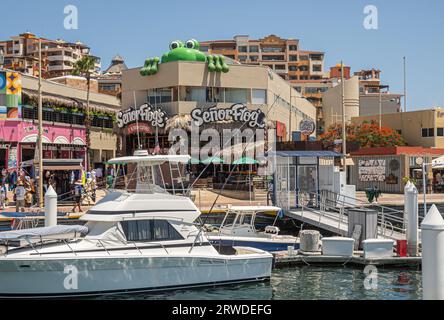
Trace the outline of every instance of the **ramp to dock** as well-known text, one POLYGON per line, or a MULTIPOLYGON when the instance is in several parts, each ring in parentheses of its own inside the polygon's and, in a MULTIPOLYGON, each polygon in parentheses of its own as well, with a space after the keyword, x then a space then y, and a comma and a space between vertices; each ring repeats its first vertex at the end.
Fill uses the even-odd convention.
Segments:
MULTIPOLYGON (((303 207, 284 211, 285 215, 301 222, 342 236, 348 236, 349 232, 348 227, 348 219, 347 215, 332 211, 326 211, 314 208, 303 207)), ((396 240, 401 240, 406 239, 406 235, 401 229, 395 230, 391 221, 386 218, 383 223, 380 219, 378 223, 378 235, 382 238, 388 238, 396 240)))

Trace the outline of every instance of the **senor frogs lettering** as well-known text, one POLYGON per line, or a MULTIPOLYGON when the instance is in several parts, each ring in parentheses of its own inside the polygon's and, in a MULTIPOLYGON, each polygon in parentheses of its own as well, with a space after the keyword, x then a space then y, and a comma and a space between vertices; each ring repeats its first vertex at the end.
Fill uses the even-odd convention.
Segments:
POLYGON ((137 122, 135 121, 147 122, 151 124, 151 126, 163 128, 167 119, 166 114, 162 109, 158 108, 157 109, 148 104, 144 104, 136 110, 132 107, 128 109, 120 111, 117 115, 116 119, 118 127, 121 128, 130 123, 137 122))
POLYGON ((234 120, 232 121, 247 123, 251 127, 265 128, 265 115, 260 109, 254 110, 248 110, 245 105, 241 104, 234 104, 230 108, 224 109, 220 109, 216 107, 212 107, 208 109, 204 110, 199 108, 192 110, 191 115, 192 119, 197 122, 198 127, 202 125, 202 124, 220 121, 234 120))

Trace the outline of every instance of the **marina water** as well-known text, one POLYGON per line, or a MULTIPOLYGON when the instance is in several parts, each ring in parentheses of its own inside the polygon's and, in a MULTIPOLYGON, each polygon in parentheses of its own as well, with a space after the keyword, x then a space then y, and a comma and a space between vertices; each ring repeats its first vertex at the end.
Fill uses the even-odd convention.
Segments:
POLYGON ((223 299, 232 300, 250 299, 255 300, 279 300, 292 299, 297 300, 342 299, 361 300, 365 299, 378 300, 415 300, 422 299, 421 271, 414 269, 403 270, 399 269, 386 269, 378 268, 377 273, 377 287, 369 288, 364 284, 367 276, 362 269, 346 267, 322 267, 306 266, 292 269, 277 269, 273 271, 270 282, 255 284, 245 284, 212 288, 184 290, 154 294, 153 293, 120 295, 99 297, 103 299, 156 300, 156 299, 213 300, 223 299))

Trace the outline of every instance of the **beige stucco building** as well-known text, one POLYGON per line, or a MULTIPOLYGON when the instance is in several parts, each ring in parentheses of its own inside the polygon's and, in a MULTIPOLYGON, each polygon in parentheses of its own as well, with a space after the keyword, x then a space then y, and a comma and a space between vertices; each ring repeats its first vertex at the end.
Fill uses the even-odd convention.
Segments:
MULTIPOLYGON (((326 130, 331 125, 337 122, 342 122, 342 83, 338 83, 323 94, 323 111, 325 126, 326 130)), ((345 115, 345 119, 346 123, 350 123, 352 117, 356 117, 359 116, 360 103, 359 90, 359 78, 355 76, 349 79, 344 81, 344 93, 345 115)))
MULTIPOLYGON (((382 126, 388 127, 399 132, 402 136, 407 144, 411 146, 416 146, 440 148, 444 148, 444 109, 436 108, 431 109, 406 112, 400 112, 388 114, 381 114, 382 126)), ((379 121, 379 115, 374 115, 372 116, 366 116, 356 117, 351 120, 355 123, 360 123, 373 120, 377 122, 379 121)))
POLYGON ((139 106, 146 103, 159 106, 163 109, 169 118, 175 115, 186 115, 191 113, 193 109, 199 108, 204 110, 214 106, 220 109, 228 109, 234 104, 243 104, 250 110, 260 109, 266 116, 266 121, 273 121, 281 135, 278 139, 288 140, 291 132, 298 131, 300 122, 304 119, 310 119, 315 121, 316 109, 309 101, 304 98, 287 82, 267 67, 263 66, 244 65, 233 63, 229 65, 229 72, 223 73, 209 72, 205 62, 176 61, 175 62, 163 63, 159 65, 159 70, 156 74, 148 76, 140 76, 140 68, 124 70, 122 74, 122 108, 127 109, 135 105, 139 106), (292 111, 290 115, 290 104, 292 111))

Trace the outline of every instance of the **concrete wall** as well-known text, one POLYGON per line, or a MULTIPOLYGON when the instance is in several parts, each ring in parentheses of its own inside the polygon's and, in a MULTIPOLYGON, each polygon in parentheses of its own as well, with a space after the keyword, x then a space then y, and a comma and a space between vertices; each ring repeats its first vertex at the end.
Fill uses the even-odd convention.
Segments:
MULTIPOLYGON (((379 94, 370 94, 368 95, 360 95, 359 117, 360 116, 375 115, 379 115, 380 110, 379 107, 379 94)), ((382 114, 386 114, 399 112, 400 108, 400 104, 396 101, 390 101, 388 100, 392 99, 391 95, 384 94, 382 95, 381 112, 382 114)), ((399 95, 392 97, 396 100, 395 97, 399 97, 399 95)))
MULTIPOLYGON (((323 94, 323 107, 325 126, 325 130, 331 125, 337 122, 342 122, 342 84, 338 84, 338 85, 330 89, 323 94)), ((347 123, 351 122, 351 118, 359 116, 359 78, 355 76, 343 82, 345 83, 345 94, 344 98, 345 108, 345 118, 347 123)))

